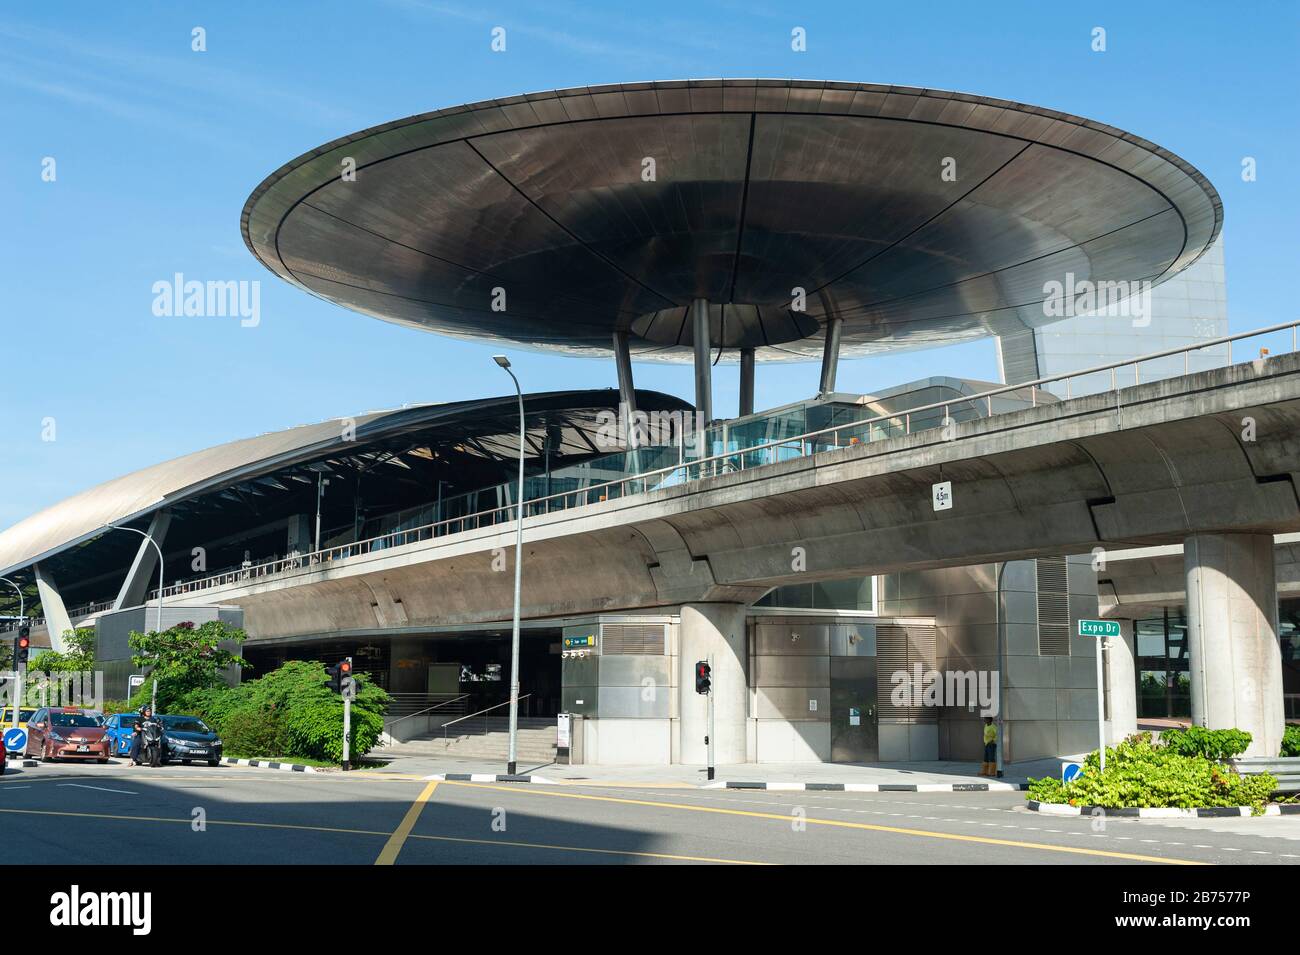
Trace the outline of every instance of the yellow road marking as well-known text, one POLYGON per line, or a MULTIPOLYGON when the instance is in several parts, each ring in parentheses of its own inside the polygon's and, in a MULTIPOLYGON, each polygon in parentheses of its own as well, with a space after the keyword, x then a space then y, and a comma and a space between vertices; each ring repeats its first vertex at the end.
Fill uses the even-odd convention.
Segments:
MULTIPOLYGON (((769 865, 770 863, 742 860, 584 847, 418 834, 402 837, 421 840, 542 849, 573 852, 655 858, 669 860, 745 865, 769 865)), ((396 834, 384 831, 258 822, 208 820, 207 825, 217 826, 279 829, 390 837, 383 851, 388 851, 396 834)), ((177 818, 98 813, 40 810, 0 809, 0 813, 21 814, 177 824, 188 824, 193 821, 188 818, 177 818)), ((391 854, 393 859, 400 850, 400 842, 391 854)), ((414 820, 408 810, 408 817, 413 824, 414 820)), ((392 864, 382 862, 377 860, 376 864, 392 864)))
MULTIPOLYGON (((1112 858, 1134 861, 1181 865, 1209 865, 1203 862, 1110 851, 942 832, 820 818, 806 817, 804 822, 823 826, 881 832, 963 842, 1112 858)), ((446 784, 474 788, 490 789, 562 798, 580 799, 767 819, 788 823, 792 817, 786 814, 672 803, 555 791, 547 787, 511 787, 491 784, 454 781, 446 784)))
POLYGON ((428 783, 413 802, 399 825, 391 834, 376 860, 375 865, 393 865, 402 847, 419 817, 424 806, 438 787, 439 782, 435 780, 428 783))
POLYGON ((775 863, 755 861, 657 853, 629 850, 607 849, 510 841, 415 834, 409 838, 426 840, 487 845, 533 848, 585 853, 641 857, 671 860, 729 864, 767 866, 775 863))

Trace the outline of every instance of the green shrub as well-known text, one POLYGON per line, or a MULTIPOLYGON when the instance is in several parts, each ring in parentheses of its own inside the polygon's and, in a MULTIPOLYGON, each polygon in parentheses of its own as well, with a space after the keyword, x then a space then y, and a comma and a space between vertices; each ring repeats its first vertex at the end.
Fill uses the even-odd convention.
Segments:
POLYGON ((1106 770, 1101 773, 1098 753, 1094 750, 1085 760, 1083 772, 1066 785, 1049 778, 1030 780, 1029 797, 1038 801, 1110 808, 1146 807, 1201 808, 1205 807, 1248 806, 1259 815, 1277 784, 1276 778, 1267 774, 1242 776, 1201 754, 1183 755, 1172 747, 1152 745, 1149 733, 1139 733, 1106 750, 1106 770))
POLYGON ((1250 732, 1234 729, 1223 729, 1213 730, 1197 726, 1190 726, 1183 729, 1172 729, 1162 732, 1160 741, 1161 745, 1174 753, 1184 756, 1201 756, 1210 760, 1220 761, 1240 755, 1247 749, 1252 739, 1250 732))
POLYGON ((1065 783, 1054 777, 1043 777, 1029 780, 1028 799, 1040 802, 1065 804, 1068 800, 1065 783))
MULTIPOLYGON (((173 700, 168 712, 200 715, 221 735, 227 751, 242 756, 299 757, 340 763, 342 756, 342 698, 327 687, 328 676, 322 663, 312 661, 291 661, 262 677, 232 688, 222 687, 194 689, 173 700), (256 753, 249 747, 261 747, 256 753)), ((358 688, 351 715, 352 734, 351 759, 358 759, 374 746, 383 728, 383 716, 390 699, 386 692, 373 684, 365 674, 356 674, 358 688)))
POLYGON ((259 710, 251 706, 228 713, 222 723, 220 732, 224 745, 224 752, 242 757, 258 758, 263 757, 282 757, 288 754, 288 744, 285 732, 275 712, 259 710))
POLYGON ((1284 734, 1280 752, 1280 757, 1300 757, 1300 725, 1287 725, 1284 730, 1284 734))

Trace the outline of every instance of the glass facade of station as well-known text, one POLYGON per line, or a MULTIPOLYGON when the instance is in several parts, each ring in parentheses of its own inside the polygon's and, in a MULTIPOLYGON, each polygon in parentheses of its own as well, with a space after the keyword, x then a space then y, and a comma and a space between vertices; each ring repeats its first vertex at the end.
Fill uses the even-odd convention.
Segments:
MULTIPOLYGON (((553 470, 539 463, 524 474, 525 513, 529 516, 600 502, 627 493, 640 493, 724 473, 792 460, 830 449, 877 441, 943 426, 945 416, 958 423, 988 415, 988 402, 965 400, 968 396, 996 388, 997 384, 946 378, 933 378, 866 396, 843 394, 800 402, 762 413, 717 424, 698 435, 685 426, 674 442, 617 451, 553 470), (622 485, 610 484, 644 474, 647 479, 622 485), (832 428, 842 430, 802 440, 798 438, 832 428)), ((518 486, 512 481, 436 500, 421 506, 369 519, 359 533, 362 540, 477 515, 482 523, 513 520, 513 511, 487 512, 514 507, 518 486)), ((1034 398, 1027 390, 1000 395, 991 400, 994 415, 1026 408, 1046 397, 1041 392, 1034 398)), ((453 523, 447 532, 461 529, 453 523)), ((330 544, 348 541, 331 538, 330 544)))
MULTIPOLYGON (((1137 316, 1130 302, 1101 311, 1058 320, 1034 330, 1039 376, 1049 377, 1159 351, 1183 347, 1228 335, 1228 323, 1223 243, 1221 236, 1194 265, 1149 291, 1149 313, 1137 316)), ((1228 346, 1216 344, 1186 356, 1176 355, 1143 363, 1137 373, 1141 381, 1151 381, 1228 365, 1228 346)), ((1110 390, 1112 384, 1110 371, 1071 380, 1071 395, 1076 396, 1110 390)), ((1134 384, 1134 370, 1127 368, 1118 370, 1116 382, 1122 387, 1134 384)), ((1064 385, 1046 386, 1064 398, 1064 385)))
POLYGON ((1137 687, 1137 718, 1188 718, 1191 714, 1190 688, 1186 620, 1181 608, 1166 608, 1161 616, 1134 621, 1134 646, 1137 687))
MULTIPOLYGON (((1135 663, 1137 686, 1137 714, 1139 718, 1190 718, 1191 707, 1186 618, 1183 607, 1167 607, 1162 615, 1134 621, 1135 663)), ((1279 601, 1279 638, 1283 675, 1284 710, 1287 720, 1300 720, 1300 598, 1284 598, 1279 601)))

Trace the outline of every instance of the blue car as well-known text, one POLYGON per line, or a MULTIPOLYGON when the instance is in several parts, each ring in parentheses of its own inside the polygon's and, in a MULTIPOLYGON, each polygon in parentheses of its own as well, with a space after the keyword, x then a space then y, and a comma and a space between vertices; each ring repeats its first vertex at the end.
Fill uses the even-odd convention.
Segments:
POLYGON ((105 719, 106 735, 112 740, 111 753, 115 756, 129 756, 132 743, 133 725, 139 717, 138 713, 113 714, 105 719))

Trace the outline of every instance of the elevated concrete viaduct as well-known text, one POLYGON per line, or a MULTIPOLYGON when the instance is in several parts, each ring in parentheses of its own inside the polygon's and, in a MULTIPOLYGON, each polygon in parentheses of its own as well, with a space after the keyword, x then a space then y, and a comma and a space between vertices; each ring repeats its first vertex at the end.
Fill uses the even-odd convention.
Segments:
MULTIPOLYGON (((963 423, 948 432, 933 430, 871 442, 525 519, 524 615, 528 618, 697 604, 747 604, 777 584, 1194 540, 1186 558, 1192 623, 1223 685, 1202 679, 1193 699, 1194 716, 1251 730, 1263 752, 1282 731, 1271 535, 1300 530, 1300 504, 1294 479, 1300 468, 1300 355, 1286 355, 963 423), (953 509, 932 510, 931 484, 952 481, 953 509), (1220 713, 1210 700, 1226 697, 1235 701, 1220 713)), ((508 566, 512 524, 500 524, 202 591, 204 601, 239 603, 251 637, 501 621, 509 617, 513 580, 508 566)), ((728 634, 716 634, 712 645, 718 653, 731 653, 728 634)), ((698 620, 731 619, 708 613, 698 620)))

